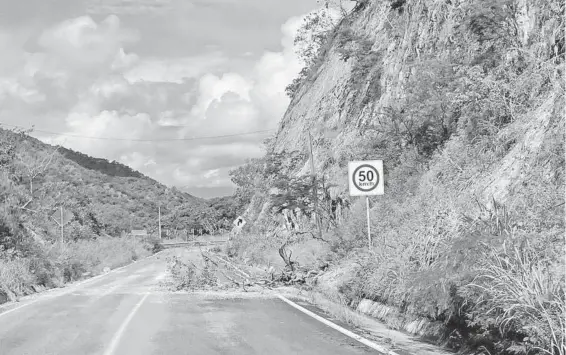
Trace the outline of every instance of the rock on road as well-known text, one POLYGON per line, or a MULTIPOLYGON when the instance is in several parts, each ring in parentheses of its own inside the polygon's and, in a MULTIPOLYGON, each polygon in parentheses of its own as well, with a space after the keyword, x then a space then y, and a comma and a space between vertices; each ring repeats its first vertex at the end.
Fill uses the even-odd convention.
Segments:
POLYGON ((111 273, 75 286, 50 292, 0 311, 0 355, 37 355, 50 354, 65 355, 94 354, 108 355, 183 354, 207 355, 218 354, 314 354, 326 355, 377 354, 374 350, 368 348, 295 309, 276 298, 267 296, 249 297, 223 297, 166 291, 160 284, 166 277, 166 256, 174 251, 167 250, 154 257, 143 260, 111 273))

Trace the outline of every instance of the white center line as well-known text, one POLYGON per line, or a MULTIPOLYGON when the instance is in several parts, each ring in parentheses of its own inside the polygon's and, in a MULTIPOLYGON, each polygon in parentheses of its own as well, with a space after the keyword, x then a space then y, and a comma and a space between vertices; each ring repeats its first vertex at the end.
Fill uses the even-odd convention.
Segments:
POLYGON ((118 347, 120 340, 128 325, 133 318, 135 314, 142 305, 145 300, 149 295, 147 292, 145 295, 134 307, 123 322, 118 330, 114 336, 110 344, 104 353, 104 355, 112 355, 118 347))

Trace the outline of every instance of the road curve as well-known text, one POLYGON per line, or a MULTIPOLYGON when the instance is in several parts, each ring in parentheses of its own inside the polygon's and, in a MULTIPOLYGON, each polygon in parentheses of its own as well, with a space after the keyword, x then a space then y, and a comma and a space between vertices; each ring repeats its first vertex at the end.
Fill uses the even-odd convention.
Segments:
POLYGON ((377 354, 374 351, 298 311, 276 298, 256 297, 237 298, 229 297, 211 297, 166 291, 159 283, 166 278, 166 265, 165 256, 172 251, 166 250, 158 257, 143 260, 122 269, 86 283, 39 297, 37 301, 20 308, 0 314, 0 355, 37 355, 50 354, 65 355, 94 354, 106 355, 187 354, 203 355, 224 354, 300 354, 326 355, 377 354))

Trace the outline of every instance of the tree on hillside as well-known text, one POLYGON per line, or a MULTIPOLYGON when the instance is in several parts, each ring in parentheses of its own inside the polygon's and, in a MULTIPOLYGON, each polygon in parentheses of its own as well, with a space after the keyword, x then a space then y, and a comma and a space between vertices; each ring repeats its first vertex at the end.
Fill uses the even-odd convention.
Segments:
POLYGON ((165 215, 163 219, 163 225, 176 231, 181 230, 204 229, 207 233, 212 233, 218 229, 217 225, 220 218, 218 212, 214 209, 204 204, 186 203, 176 207, 170 212, 165 215))
POLYGON ((309 66, 313 65, 318 55, 320 48, 325 42, 329 34, 338 22, 336 18, 338 17, 333 9, 324 7, 310 13, 304 18, 301 26, 298 30, 294 39, 295 51, 299 58, 304 62, 305 66, 309 66))
POLYGON ((0 203, 0 252, 10 251, 13 253, 26 253, 30 250, 29 246, 29 242, 25 237, 25 229, 22 218, 22 211, 19 207, 24 199, 24 193, 18 184, 18 176, 15 167, 15 162, 17 158, 17 152, 22 138, 26 132, 18 130, 8 131, 0 130, 0 199, 3 203, 0 203))
POLYGON ((304 67, 300 72, 298 77, 293 80, 286 88, 286 92, 289 97, 292 97, 300 85, 309 74, 310 70, 316 63, 320 56, 321 50, 328 40, 332 32, 341 19, 345 14, 343 7, 338 7, 342 10, 337 10, 335 6, 331 6, 332 2, 326 0, 324 6, 306 15, 294 39, 294 45, 296 54, 303 63, 304 67))
POLYGON ((27 186, 27 201, 19 208, 32 212, 37 212, 37 211, 29 208, 31 203, 37 198, 37 195, 47 186, 42 186, 42 178, 50 167, 53 160, 56 159, 56 154, 59 148, 60 147, 56 147, 50 151, 42 151, 38 152, 29 150, 27 141, 23 141, 16 153, 17 164, 16 165, 17 173, 19 181, 27 186))
POLYGON ((246 204, 240 203, 236 196, 226 196, 219 198, 214 198, 209 201, 209 206, 217 211, 218 215, 218 221, 217 223, 219 228, 227 229, 231 228, 231 224, 239 215, 243 213, 245 208, 246 208, 246 204))
POLYGON ((85 154, 71 150, 72 149, 63 148, 59 150, 63 156, 75 162, 79 165, 87 169, 98 171, 107 175, 121 177, 129 177, 142 178, 145 176, 125 165, 115 161, 108 161, 107 159, 91 157, 85 154))

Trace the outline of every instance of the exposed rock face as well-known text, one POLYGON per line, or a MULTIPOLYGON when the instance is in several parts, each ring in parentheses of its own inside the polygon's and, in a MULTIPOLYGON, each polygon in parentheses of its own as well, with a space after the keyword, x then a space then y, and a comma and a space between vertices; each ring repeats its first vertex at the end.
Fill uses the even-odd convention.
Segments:
MULTIPOLYGON (((308 131, 313 135, 313 151, 316 170, 338 186, 331 191, 333 197, 340 195, 347 198, 347 161, 368 158, 381 158, 366 151, 361 155, 356 148, 362 140, 380 127, 382 117, 387 110, 398 109, 401 101, 407 94, 411 80, 422 68, 414 64, 433 60, 444 63, 461 57, 461 63, 473 62, 473 41, 465 42, 459 29, 470 13, 465 0, 400 0, 394 1, 362 1, 355 11, 342 20, 318 64, 296 92, 281 122, 274 146, 276 151, 308 151, 308 131), (320 127, 338 132, 338 136, 332 139, 325 139, 320 127)), ((546 134, 559 96, 555 90, 553 95, 529 113, 523 115, 523 121, 515 125, 515 136, 519 136, 516 144, 497 170, 477 178, 470 188, 488 200, 493 196, 504 199, 510 189, 518 183, 527 163, 519 156, 534 156, 546 134)), ((500 27, 513 27, 516 45, 536 55, 551 57, 553 52, 562 51, 557 43, 558 14, 555 18, 542 14, 560 9, 557 0, 543 6, 536 0, 516 0, 512 2, 513 16, 500 27)), ((262 215, 259 208, 261 197, 257 197, 247 213, 254 215, 262 215)), ((303 167, 298 167, 296 173, 302 175, 310 173, 310 161, 306 161, 303 167)), ((509 51, 508 56, 511 61, 515 52, 509 51)))

